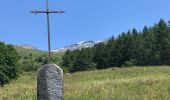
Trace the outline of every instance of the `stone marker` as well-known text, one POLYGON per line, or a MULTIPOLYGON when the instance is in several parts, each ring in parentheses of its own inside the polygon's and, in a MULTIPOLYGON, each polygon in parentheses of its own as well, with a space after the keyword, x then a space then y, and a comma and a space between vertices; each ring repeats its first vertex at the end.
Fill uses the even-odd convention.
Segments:
POLYGON ((37 99, 40 100, 63 100, 63 70, 58 66, 54 64, 48 64, 43 67, 39 69, 38 68, 37 81, 37 99))

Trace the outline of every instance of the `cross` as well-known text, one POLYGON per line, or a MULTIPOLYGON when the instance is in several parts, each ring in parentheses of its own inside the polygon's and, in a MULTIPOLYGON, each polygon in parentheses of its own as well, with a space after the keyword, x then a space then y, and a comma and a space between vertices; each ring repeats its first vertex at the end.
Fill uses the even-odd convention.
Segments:
POLYGON ((48 0, 46 0, 46 10, 44 11, 40 11, 34 10, 36 11, 31 11, 31 13, 38 14, 40 13, 48 15, 47 16, 47 23, 48 37, 48 47, 49 59, 49 63, 51 60, 51 45, 50 41, 51 43, 50 36, 50 19, 49 14, 57 14, 55 13, 59 14, 66 13, 63 11, 50 11, 49 9, 48 0))

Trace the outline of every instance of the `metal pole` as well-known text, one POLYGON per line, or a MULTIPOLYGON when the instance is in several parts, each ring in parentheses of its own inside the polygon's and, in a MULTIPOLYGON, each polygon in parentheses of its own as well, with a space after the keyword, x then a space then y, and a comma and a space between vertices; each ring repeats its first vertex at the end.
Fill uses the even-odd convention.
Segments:
POLYGON ((49 14, 47 12, 47 21, 48 33, 48 45, 49 57, 49 61, 51 61, 51 45, 50 41, 51 43, 50 38, 50 25, 49 14))
POLYGON ((48 10, 49 12, 48 0, 46 0, 46 8, 47 14, 46 12, 47 16, 47 22, 48 36, 48 46, 49 58, 49 62, 51 62, 51 47, 50 34, 50 22, 49 15, 48 10))
POLYGON ((46 10, 49 11, 48 0, 46 0, 46 10))

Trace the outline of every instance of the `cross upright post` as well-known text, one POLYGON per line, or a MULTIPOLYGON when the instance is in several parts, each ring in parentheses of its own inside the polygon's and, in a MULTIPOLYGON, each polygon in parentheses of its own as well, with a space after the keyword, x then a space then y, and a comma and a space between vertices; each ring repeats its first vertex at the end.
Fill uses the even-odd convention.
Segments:
POLYGON ((51 62, 51 45, 50 32, 50 18, 49 14, 61 14, 66 12, 62 11, 50 11, 49 8, 48 0, 46 0, 46 10, 45 11, 41 11, 35 10, 36 11, 31 11, 31 13, 38 14, 43 13, 41 14, 45 13, 47 16, 47 23, 48 37, 48 50, 49 58, 49 62, 51 62))

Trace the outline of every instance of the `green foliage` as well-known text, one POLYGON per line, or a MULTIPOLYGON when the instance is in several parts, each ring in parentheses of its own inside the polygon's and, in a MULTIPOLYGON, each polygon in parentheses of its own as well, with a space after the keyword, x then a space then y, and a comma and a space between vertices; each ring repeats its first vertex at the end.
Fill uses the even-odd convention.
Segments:
MULTIPOLYGON (((49 63, 48 56, 48 52, 39 50, 26 49, 18 46, 15 46, 15 48, 19 54, 21 58, 20 61, 20 68, 18 68, 22 71, 36 71, 36 70, 44 65, 49 63)), ((61 65, 61 62, 63 53, 52 53, 52 63, 54 63, 60 65, 61 65)))
POLYGON ((72 52, 69 50, 67 51, 63 57, 63 61, 62 66, 64 66, 68 67, 67 70, 69 70, 71 72, 79 71, 83 71, 88 70, 95 69, 96 66, 95 65, 93 62, 92 55, 93 57, 93 50, 90 48, 85 48, 87 49, 83 49, 80 51, 81 50, 76 50, 72 52))
POLYGON ((97 68, 102 69, 106 64, 108 59, 106 59, 107 53, 108 53, 110 52, 105 52, 106 48, 105 50, 106 45, 104 43, 100 43, 94 46, 94 58, 93 59, 95 64, 96 62, 97 68))
POLYGON ((156 25, 155 33, 156 45, 155 43, 156 49, 156 53, 158 57, 157 60, 160 62, 157 64, 162 64, 167 65, 165 64, 170 64, 170 50, 169 52, 170 48, 170 30, 165 21, 161 19, 159 23, 157 24, 159 25, 156 25))
POLYGON ((139 32, 134 28, 126 33, 124 32, 121 34, 116 38, 113 37, 109 39, 106 43, 100 43, 91 48, 82 49, 82 50, 67 51, 63 57, 63 64, 61 65, 68 67, 68 68, 71 72, 72 70, 77 71, 87 70, 90 69, 92 64, 96 65, 96 66, 92 68, 102 69, 107 68, 115 66, 116 67, 120 67, 124 66, 125 67, 136 66, 157 65, 170 65, 170 21, 168 25, 162 18, 157 25, 156 23, 153 27, 144 27, 142 32, 139 32), (88 51, 91 50, 91 52, 88 51))
POLYGON ((0 70, 0 86, 2 86, 7 83, 9 82, 9 78, 1 71, 3 70, 0 70))
POLYGON ((95 66, 93 66, 92 57, 90 56, 92 56, 91 52, 92 54, 91 48, 86 48, 88 49, 82 49, 80 53, 78 55, 76 59, 74 65, 73 63, 74 68, 73 66, 72 71, 83 71, 87 70, 94 69, 95 66))
POLYGON ((27 61, 29 62, 25 61, 23 62, 24 64, 23 63, 21 69, 24 71, 37 71, 38 68, 42 67, 42 64, 40 63, 33 62, 27 61))
POLYGON ((0 43, 0 52, 1 50, 0 55, 0 85, 2 86, 7 83, 11 81, 9 80, 16 79, 18 76, 18 70, 19 62, 18 64, 19 59, 19 55, 18 54, 12 45, 6 45, 5 43, 1 42, 0 43))
POLYGON ((124 67, 133 67, 136 63, 136 61, 134 60, 128 60, 130 61, 125 61, 125 63, 121 66, 124 67))

